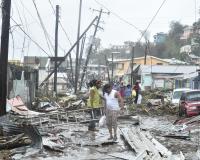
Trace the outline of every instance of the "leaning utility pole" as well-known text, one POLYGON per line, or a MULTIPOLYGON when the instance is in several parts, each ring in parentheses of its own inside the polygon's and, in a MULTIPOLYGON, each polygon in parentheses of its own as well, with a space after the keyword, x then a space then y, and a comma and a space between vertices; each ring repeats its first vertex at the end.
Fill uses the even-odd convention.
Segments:
POLYGON ((11 0, 3 0, 2 3, 2 23, 1 41, 0 61, 1 66, 0 69, 0 116, 2 116, 6 114, 6 107, 7 89, 7 75, 8 57, 9 39, 10 18, 11 2, 11 0))
POLYGON ((134 62, 134 47, 133 45, 131 52, 131 87, 133 87, 133 68, 134 64, 133 66, 134 62))
POLYGON ((57 70, 58 66, 57 63, 57 59, 56 59, 58 55, 58 30, 59 16, 59 5, 56 5, 56 18, 55 33, 55 61, 54 76, 54 93, 56 98, 57 96, 57 70))
POLYGON ((92 41, 90 45, 86 59, 85 65, 84 66, 82 75, 81 79, 80 88, 81 89, 85 74, 87 70, 87 67, 91 53, 92 52, 93 42, 95 38, 97 30, 101 17, 102 13, 102 8, 99 13, 98 19, 96 25, 95 24, 95 29, 92 37, 92 41))
POLYGON ((76 55, 76 59, 75 74, 75 81, 74 92, 77 93, 77 89, 79 76, 79 70, 80 66, 79 61, 79 41, 78 41, 80 33, 80 29, 81 17, 82 4, 82 0, 80 0, 79 13, 78 27, 77 38, 78 44, 77 42, 76 55))
MULTIPOLYGON (((95 17, 93 20, 81 35, 79 38, 73 45, 66 54, 63 58, 66 59, 66 57, 70 54, 71 54, 72 49, 73 50, 77 43, 85 34, 90 28, 96 20, 98 17, 95 17)), ((53 70, 43 81, 40 85, 40 87, 44 85, 44 84, 51 76, 54 72, 53 70)), ((59 62, 57 65, 58 68, 62 63, 63 62, 59 62)))

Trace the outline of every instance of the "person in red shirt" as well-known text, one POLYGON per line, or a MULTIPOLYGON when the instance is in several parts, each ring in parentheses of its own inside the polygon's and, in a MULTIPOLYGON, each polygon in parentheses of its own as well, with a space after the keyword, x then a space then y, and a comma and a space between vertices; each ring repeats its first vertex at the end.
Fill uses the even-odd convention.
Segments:
POLYGON ((134 103, 137 104, 139 93, 141 90, 139 83, 140 82, 136 82, 133 88, 135 90, 136 94, 135 98, 134 103))

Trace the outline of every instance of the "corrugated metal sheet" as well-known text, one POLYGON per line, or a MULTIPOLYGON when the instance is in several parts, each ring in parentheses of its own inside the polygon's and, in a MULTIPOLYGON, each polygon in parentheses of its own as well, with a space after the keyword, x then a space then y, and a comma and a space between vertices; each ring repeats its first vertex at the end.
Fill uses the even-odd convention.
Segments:
POLYGON ((140 74, 143 73, 148 73, 146 74, 155 73, 161 74, 159 73, 166 74, 187 74, 196 72, 197 68, 198 69, 200 68, 197 66, 190 66, 174 65, 170 66, 164 65, 142 65, 140 68, 140 74))

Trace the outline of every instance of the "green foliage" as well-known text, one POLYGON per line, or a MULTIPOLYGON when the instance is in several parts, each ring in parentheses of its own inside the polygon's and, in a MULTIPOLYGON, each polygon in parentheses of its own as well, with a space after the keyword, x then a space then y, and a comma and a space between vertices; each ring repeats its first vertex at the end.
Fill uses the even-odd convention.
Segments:
POLYGON ((180 39, 183 33, 184 27, 183 25, 176 21, 172 21, 170 25, 170 29, 168 34, 164 43, 159 44, 155 45, 156 46, 152 48, 152 53, 153 51, 156 55, 153 56, 157 56, 161 58, 176 58, 180 59, 180 48, 183 44, 183 43, 180 39))
POLYGON ((193 33, 191 39, 192 53, 197 56, 200 56, 200 35, 199 31, 200 27, 200 18, 197 22, 193 23, 193 33))

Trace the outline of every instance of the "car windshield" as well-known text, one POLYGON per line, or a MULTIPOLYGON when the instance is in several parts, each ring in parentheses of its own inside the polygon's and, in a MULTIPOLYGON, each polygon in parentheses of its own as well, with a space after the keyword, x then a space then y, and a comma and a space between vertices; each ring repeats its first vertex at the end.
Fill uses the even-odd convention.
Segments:
POLYGON ((200 101, 200 92, 189 92, 191 93, 187 93, 186 99, 188 100, 186 101, 200 101))
POLYGON ((173 99, 180 99, 181 95, 182 95, 183 91, 175 91, 173 95, 173 99))

